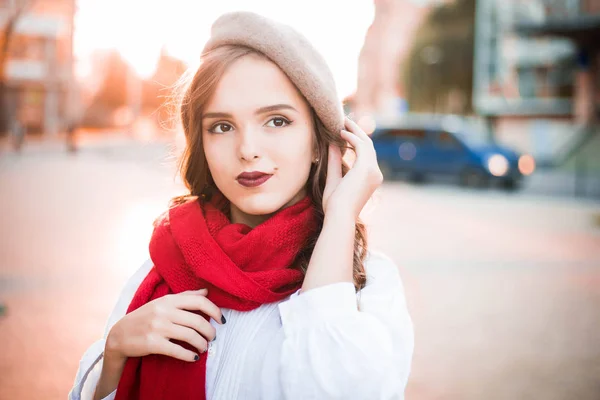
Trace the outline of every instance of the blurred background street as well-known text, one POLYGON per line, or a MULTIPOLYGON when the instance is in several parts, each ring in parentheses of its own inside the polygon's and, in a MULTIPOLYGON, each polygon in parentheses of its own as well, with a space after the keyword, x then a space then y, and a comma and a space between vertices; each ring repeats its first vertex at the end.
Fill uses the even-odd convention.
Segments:
POLYGON ((0 0, 0 239, 0 399, 66 399, 82 354, 103 333, 104 323, 126 279, 146 260, 153 220, 183 188, 175 172, 175 161, 182 144, 172 95, 185 70, 194 71, 211 24, 221 13, 245 8, 292 25, 314 42, 332 68, 345 109, 373 138, 385 182, 363 214, 369 228, 372 247, 389 255, 400 267, 416 332, 416 348, 406 398, 431 400, 528 399, 600 400, 600 33, 600 0, 361 0, 350 3, 332 0, 224 2, 113 0, 0 0))
MULTIPOLYGON (((364 214, 371 228, 372 246, 391 256, 400 266, 416 330, 416 347, 412 376, 407 392, 408 399, 597 399, 599 394, 600 350, 598 335, 600 328, 600 232, 598 203, 523 193, 484 192, 439 185, 420 187, 397 182, 385 183, 364 214)), ((30 148, 19 155, 4 154, 0 162, 1 210, 0 252, 2 256, 0 297, 8 309, 0 321, 0 399, 64 399, 74 377, 81 353, 103 333, 103 326, 123 282, 146 258, 152 219, 164 209, 170 197, 183 190, 175 180, 167 143, 128 141, 91 142, 75 156, 67 156, 61 147, 30 148)))

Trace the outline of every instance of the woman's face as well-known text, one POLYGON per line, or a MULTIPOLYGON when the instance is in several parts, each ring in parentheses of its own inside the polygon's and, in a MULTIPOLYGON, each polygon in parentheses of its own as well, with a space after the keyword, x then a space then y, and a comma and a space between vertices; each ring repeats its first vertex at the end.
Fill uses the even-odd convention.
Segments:
POLYGON ((305 186, 308 179, 314 155, 313 123, 309 107, 294 85, 274 63, 256 55, 248 55, 234 62, 227 70, 218 84, 214 94, 204 109, 202 117, 202 135, 203 145, 210 172, 217 187, 231 203, 232 221, 255 226, 280 209, 291 205, 303 198, 306 194, 305 186))

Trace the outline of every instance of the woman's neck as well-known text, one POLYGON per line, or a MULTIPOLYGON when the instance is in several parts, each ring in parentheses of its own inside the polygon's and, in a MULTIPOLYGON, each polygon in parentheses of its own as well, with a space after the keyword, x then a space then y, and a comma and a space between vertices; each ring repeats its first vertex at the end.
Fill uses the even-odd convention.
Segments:
POLYGON ((253 228, 259 225, 265 221, 278 212, 282 210, 295 204, 306 196, 306 190, 302 190, 295 195, 292 199, 281 207, 281 208, 270 214, 258 215, 254 215, 245 213, 237 207, 230 201, 230 219, 232 223, 239 223, 244 224, 253 228))
POLYGON ((254 215, 245 213, 231 203, 230 215, 231 213, 231 222, 235 224, 239 223, 244 224, 253 228, 259 225, 274 214, 260 215, 254 215))

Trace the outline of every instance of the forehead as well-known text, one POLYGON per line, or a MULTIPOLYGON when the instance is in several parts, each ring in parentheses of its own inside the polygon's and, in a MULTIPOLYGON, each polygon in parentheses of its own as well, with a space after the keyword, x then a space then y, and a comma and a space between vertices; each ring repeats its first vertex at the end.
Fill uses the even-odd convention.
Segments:
POLYGON ((277 65, 265 58, 255 55, 247 55, 235 61, 226 71, 217 85, 215 92, 206 107, 206 111, 214 111, 231 112, 248 110, 253 111, 261 107, 277 104, 288 104, 294 106, 297 110, 308 112, 308 105, 293 83, 277 65))

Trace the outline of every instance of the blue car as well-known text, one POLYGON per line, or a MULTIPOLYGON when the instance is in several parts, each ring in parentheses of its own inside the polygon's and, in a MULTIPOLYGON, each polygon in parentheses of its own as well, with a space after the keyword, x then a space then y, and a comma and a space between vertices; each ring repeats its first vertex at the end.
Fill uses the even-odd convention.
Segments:
POLYGON ((403 119, 393 125, 376 129, 371 135, 377 155, 380 168, 386 177, 391 178, 403 175, 414 181, 421 181, 435 175, 442 175, 454 177, 464 186, 484 187, 492 183, 498 183, 506 189, 515 189, 519 187, 524 175, 532 174, 536 164, 530 155, 521 155, 515 151, 494 142, 479 131, 474 129, 462 119, 457 117, 449 118, 419 116, 403 119))

